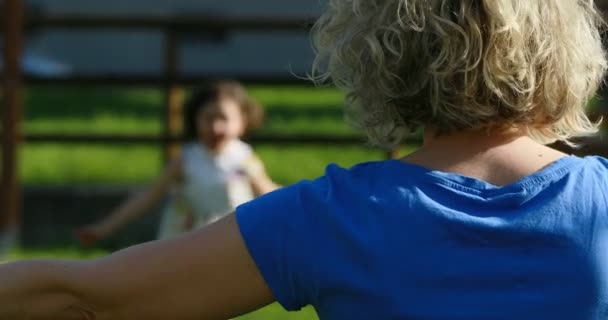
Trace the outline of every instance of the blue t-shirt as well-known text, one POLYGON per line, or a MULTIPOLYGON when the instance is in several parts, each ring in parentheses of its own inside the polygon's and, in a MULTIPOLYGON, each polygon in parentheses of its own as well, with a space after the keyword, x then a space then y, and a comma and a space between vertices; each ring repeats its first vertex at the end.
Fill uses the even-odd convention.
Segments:
POLYGON ((313 305, 321 319, 412 319, 416 320, 559 319, 569 320, 608 319, 608 276, 608 160, 597 157, 582 158, 571 156, 561 159, 539 172, 507 186, 499 187, 473 178, 430 170, 395 160, 362 164, 347 170, 334 165, 327 167, 326 175, 314 181, 305 181, 264 196, 237 209, 237 220, 248 249, 278 302, 288 310, 296 310, 307 305, 313 305))

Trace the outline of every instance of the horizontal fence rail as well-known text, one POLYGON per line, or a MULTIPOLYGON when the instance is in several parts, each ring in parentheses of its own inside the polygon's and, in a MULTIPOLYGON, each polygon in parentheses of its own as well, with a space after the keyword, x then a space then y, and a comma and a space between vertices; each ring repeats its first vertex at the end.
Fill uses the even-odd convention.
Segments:
MULTIPOLYGON (((50 143, 65 144, 80 144, 84 143, 91 144, 151 144, 174 143, 184 142, 183 137, 178 136, 115 134, 29 134, 23 136, 25 143, 36 144, 50 143)), ((363 137, 358 135, 339 135, 331 136, 319 134, 313 134, 309 135, 257 135, 244 139, 254 144, 266 144, 287 145, 291 144, 304 145, 320 145, 324 144, 341 145, 365 145, 367 140, 363 137)), ((418 138, 410 138, 404 144, 421 144, 422 140, 418 138)))
MULTIPOLYGON (((27 85, 57 86, 112 86, 135 87, 145 86, 146 87, 160 87, 166 85, 167 81, 166 76, 160 74, 156 75, 152 74, 107 74, 105 75, 71 75, 64 77, 57 77, 53 78, 45 77, 26 76, 27 85)), ((313 86, 314 84, 303 76, 297 76, 287 73, 283 74, 253 75, 208 74, 204 75, 180 76, 173 81, 176 85, 193 86, 221 79, 227 79, 236 80, 244 83, 256 85, 296 85, 313 86)), ((0 73, 0 81, 3 76, 0 73)))
POLYGON ((86 28, 155 29, 161 29, 185 32, 190 31, 219 32, 230 30, 265 31, 290 30, 299 30, 306 31, 312 26, 317 16, 292 16, 286 15, 282 16, 209 14, 151 15, 128 15, 120 16, 77 14, 28 14, 25 23, 26 28, 86 28))
MULTIPOLYGON (((317 17, 313 16, 281 16, 206 14, 188 15, 140 15, 118 16, 79 14, 30 14, 25 17, 25 30, 34 30, 52 28, 81 29, 151 29, 173 34, 177 37, 184 34, 219 34, 234 30, 253 31, 299 31, 306 32, 312 25, 317 17)), ((27 84, 36 85, 68 85, 91 86, 117 85, 124 86, 161 86, 166 85, 168 79, 166 75, 160 74, 98 74, 92 75, 75 74, 62 77, 38 77, 25 75, 27 84)), ((233 79, 253 84, 290 85, 310 85, 309 81, 305 80, 303 76, 296 76, 286 72, 279 74, 253 75, 229 74, 181 75, 171 80, 174 84, 188 85, 198 84, 219 79, 233 79)))
MULTIPOLYGON (((169 136, 146 134, 26 134, 22 136, 25 143, 32 144, 111 144, 115 145, 136 144, 141 144, 154 145, 166 143, 177 143, 184 142, 184 138, 180 136, 169 136)), ((354 146, 358 145, 362 146, 369 145, 364 137, 359 135, 328 135, 318 134, 296 135, 273 135, 268 134, 264 135, 255 135, 244 140, 254 144, 297 145, 318 145, 329 144, 339 146, 354 146)), ((580 154, 589 154, 608 155, 608 145, 602 137, 596 137, 577 141, 578 146, 574 148, 562 143, 556 143, 550 146, 569 153, 580 154)), ((404 145, 421 145, 423 140, 419 137, 412 137, 403 142, 404 145)))

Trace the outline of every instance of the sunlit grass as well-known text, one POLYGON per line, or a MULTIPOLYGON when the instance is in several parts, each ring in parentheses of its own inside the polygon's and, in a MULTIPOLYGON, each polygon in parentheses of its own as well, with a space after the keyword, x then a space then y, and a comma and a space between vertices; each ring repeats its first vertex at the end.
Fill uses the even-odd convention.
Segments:
MULTIPOLYGON (((163 102, 162 91, 151 89, 79 88, 35 88, 28 91, 26 97, 26 113, 25 130, 29 133, 46 133, 51 132, 74 133, 89 133, 106 134, 110 133, 131 134, 158 134, 162 132, 163 102)), ((264 105, 267 115, 266 125, 259 133, 316 133, 341 134, 354 132, 342 121, 342 94, 336 90, 305 87, 251 87, 251 93, 264 105)), ((187 91, 182 95, 187 98, 187 91)))
MULTIPOLYGON (((62 145, 51 144, 26 146, 22 150, 21 176, 26 183, 42 185, 75 184, 144 184, 154 179, 162 171, 162 163, 159 148, 146 146, 108 146, 62 145)), ((281 184, 290 184, 303 179, 313 179, 323 174, 326 166, 330 163, 336 163, 347 168, 359 162, 379 160, 383 157, 382 152, 364 147, 346 147, 324 145, 320 146, 258 146, 256 150, 264 162, 271 177, 281 184)))

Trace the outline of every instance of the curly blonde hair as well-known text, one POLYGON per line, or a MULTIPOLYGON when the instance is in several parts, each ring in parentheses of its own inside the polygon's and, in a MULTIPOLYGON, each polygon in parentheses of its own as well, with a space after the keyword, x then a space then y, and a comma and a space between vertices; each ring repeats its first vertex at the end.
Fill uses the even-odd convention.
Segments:
POLYGON ((316 23, 313 32, 313 45, 317 54, 311 78, 319 83, 330 81, 347 93, 347 119, 366 132, 371 142, 389 147, 399 143, 417 127, 431 125, 446 133, 467 129, 521 126, 525 128, 530 136, 543 144, 560 140, 568 143, 572 138, 596 133, 600 124, 591 122, 585 114, 585 106, 595 93, 604 75, 607 65, 600 35, 602 20, 592 0, 330 0, 328 9, 316 23))

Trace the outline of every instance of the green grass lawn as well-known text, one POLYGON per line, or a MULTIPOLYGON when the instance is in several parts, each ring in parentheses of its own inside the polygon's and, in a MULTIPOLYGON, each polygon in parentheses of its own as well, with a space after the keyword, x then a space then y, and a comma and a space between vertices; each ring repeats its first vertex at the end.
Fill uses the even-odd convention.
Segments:
MULTIPOLYGON (((85 133, 108 134, 159 134, 162 129, 162 91, 149 89, 83 88, 61 88, 33 88, 26 93, 25 131, 29 133, 65 133, 74 134, 85 133)), ((160 147, 141 145, 76 145, 38 144, 23 146, 21 150, 21 162, 20 174, 25 184, 33 185, 98 184, 139 184, 149 182, 162 170, 160 147)), ((353 134, 352 130, 343 122, 342 107, 342 95, 334 89, 303 87, 251 87, 251 93, 265 106, 267 113, 266 126, 258 132, 268 134, 328 134, 332 135, 353 134)), ((325 145, 313 146, 285 146, 259 145, 256 150, 265 162, 272 177, 279 183, 289 184, 304 178, 313 178, 322 174, 326 164, 337 163, 343 166, 350 166, 358 162, 382 159, 384 154, 379 150, 361 146, 342 147, 325 145)))
MULTIPOLYGON (((51 249, 47 250, 40 250, 34 251, 30 250, 26 251, 16 251, 11 253, 6 260, 14 260, 38 258, 45 258, 76 259, 86 259, 99 257, 107 254, 106 252, 97 250, 93 251, 85 251, 77 249, 51 249)), ((318 319, 313 308, 306 308, 299 312, 286 312, 279 304, 273 304, 256 312, 237 318, 240 320, 314 320, 318 319)))
MULTIPOLYGON (((144 146, 105 146, 69 145, 44 144, 44 145, 25 146, 22 151, 21 175, 26 184, 47 185, 55 185, 76 184, 80 185, 93 184, 143 184, 156 177, 162 168, 161 156, 159 148, 144 146)), ((260 146, 255 149, 264 161, 271 177, 281 184, 290 184, 303 179, 311 179, 323 174, 325 166, 330 163, 334 162, 347 167, 359 162, 382 159, 383 155, 380 151, 357 147, 309 146, 289 146, 278 148, 271 146, 260 146)))

